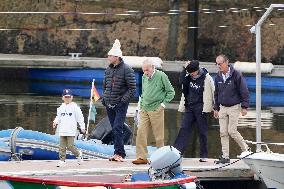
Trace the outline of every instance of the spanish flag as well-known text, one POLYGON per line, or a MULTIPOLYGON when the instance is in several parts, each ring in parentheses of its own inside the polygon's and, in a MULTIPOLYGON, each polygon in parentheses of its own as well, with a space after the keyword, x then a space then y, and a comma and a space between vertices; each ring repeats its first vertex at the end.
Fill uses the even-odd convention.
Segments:
POLYGON ((92 87, 92 97, 95 102, 99 100, 100 98, 100 96, 94 84, 92 87))

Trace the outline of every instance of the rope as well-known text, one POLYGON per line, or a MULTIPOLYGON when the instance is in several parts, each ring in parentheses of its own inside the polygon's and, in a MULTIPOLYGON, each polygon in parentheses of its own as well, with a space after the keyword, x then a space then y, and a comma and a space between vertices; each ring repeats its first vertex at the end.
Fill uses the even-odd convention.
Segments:
POLYGON ((276 143, 262 142, 255 142, 247 140, 245 140, 246 143, 257 144, 261 144, 266 145, 264 144, 275 145, 284 146, 284 143, 276 143))
POLYGON ((189 172, 205 172, 217 170, 228 166, 236 163, 249 156, 250 156, 256 152, 252 152, 252 153, 245 156, 241 158, 239 158, 239 159, 232 162, 219 167, 214 168, 210 169, 206 169, 200 170, 202 169, 197 170, 193 170, 189 172))
POLYGON ((44 183, 46 182, 42 182, 42 185, 47 189, 48 189, 48 186, 44 183))

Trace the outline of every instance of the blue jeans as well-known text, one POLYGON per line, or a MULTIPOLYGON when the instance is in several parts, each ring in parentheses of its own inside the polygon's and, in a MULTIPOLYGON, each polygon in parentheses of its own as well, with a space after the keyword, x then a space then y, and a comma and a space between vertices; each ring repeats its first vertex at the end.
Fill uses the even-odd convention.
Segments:
POLYGON ((107 113, 110 123, 112 127, 113 136, 114 150, 115 150, 114 153, 115 154, 119 155, 124 158, 126 156, 124 148, 123 133, 124 124, 128 107, 128 103, 119 103, 119 104, 114 107, 115 108, 108 108, 110 107, 106 106, 107 113))
POLYGON ((183 114, 183 118, 179 132, 174 144, 175 149, 176 148, 183 154, 185 150, 185 148, 188 144, 188 141, 192 131, 193 123, 195 122, 199 130, 199 134, 200 152, 200 158, 207 158, 208 154, 207 145, 207 131, 208 127, 207 120, 207 113, 202 112, 203 106, 202 104, 197 104, 189 107, 186 107, 185 111, 183 114))

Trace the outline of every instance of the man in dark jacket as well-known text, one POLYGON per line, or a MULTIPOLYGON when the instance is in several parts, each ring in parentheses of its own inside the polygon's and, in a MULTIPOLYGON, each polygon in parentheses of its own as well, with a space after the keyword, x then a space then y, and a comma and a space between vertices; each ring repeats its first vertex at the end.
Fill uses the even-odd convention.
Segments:
POLYGON ((177 137, 175 141, 174 146, 183 154, 187 145, 188 145, 188 141, 192 131, 194 122, 198 128, 199 132, 200 154, 200 162, 206 162, 208 154, 207 145, 207 131, 208 127, 207 120, 207 114, 213 110, 213 105, 214 87, 213 80, 206 69, 199 67, 199 61, 195 60, 191 60, 188 64, 183 70, 180 75, 180 84, 182 84, 183 93, 185 98, 184 107, 185 105, 185 111, 183 115, 181 126, 177 137))
POLYGON ((123 133, 123 127, 130 99, 134 96, 136 88, 136 84, 135 75, 133 69, 123 62, 122 57, 122 52, 120 48, 121 46, 119 40, 116 39, 111 50, 108 53, 108 60, 110 63, 109 67, 106 69, 104 78, 103 87, 103 97, 102 102, 106 109, 109 120, 112 127, 114 148, 115 150, 113 156, 108 159, 111 161, 123 161, 126 155, 124 150, 123 133))
POLYGON ((220 129, 220 133, 222 149, 222 155, 219 160, 216 161, 217 165, 219 163, 225 164, 230 162, 229 155, 229 135, 236 141, 241 148, 242 152, 246 152, 249 150, 248 146, 241 135, 237 130, 238 121, 240 112, 244 117, 247 113, 247 109, 249 105, 249 93, 246 82, 244 78, 241 73, 233 68, 229 63, 229 59, 224 55, 219 55, 216 59, 216 64, 219 68, 219 72, 215 78, 215 90, 214 97, 215 101, 214 108, 214 117, 219 119, 220 129))

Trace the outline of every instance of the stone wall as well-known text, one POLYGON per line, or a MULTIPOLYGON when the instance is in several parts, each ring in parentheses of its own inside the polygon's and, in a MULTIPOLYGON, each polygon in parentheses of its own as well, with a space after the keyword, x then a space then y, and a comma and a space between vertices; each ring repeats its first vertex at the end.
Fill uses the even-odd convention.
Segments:
MULTIPOLYGON (((1 0, 0 11, 64 12, 55 14, 48 13, 42 14, 1 14, 0 21, 0 28, 16 29, 11 31, 0 31, 0 53, 44 54, 49 55, 66 55, 70 52, 82 52, 83 56, 104 57, 117 37, 121 42, 124 55, 153 56, 158 56, 164 59, 170 59, 168 50, 170 45, 176 45, 175 59, 183 60, 187 57, 186 53, 188 25, 188 13, 184 12, 188 9, 188 1, 183 0, 179 1, 179 15, 167 14, 172 12, 170 3, 176 0, 60 0, 1 0), (175 15, 177 29, 176 44, 168 44, 170 31, 169 26, 175 15), (93 30, 75 31, 69 29, 95 29, 93 30), (78 14, 81 13, 95 13, 99 14, 78 14)), ((251 61, 255 60, 255 40, 253 35, 249 33, 249 27, 244 25, 254 25, 264 12, 258 12, 252 7, 259 6, 263 8, 267 7, 272 3, 281 3, 277 1, 267 1, 260 3, 256 1, 249 1, 202 0, 199 4, 200 13, 198 15, 199 20, 198 37, 198 49, 199 59, 203 61, 213 61, 217 53, 228 53, 232 60, 251 61), (233 7, 250 9, 246 11, 233 12, 233 7), (215 9, 223 9, 225 12, 216 12, 215 9), (210 9, 209 13, 201 9, 210 9)), ((283 11, 276 11, 274 15, 262 29, 262 55, 264 60, 284 65, 284 56, 283 11), (271 27, 269 23, 277 23, 271 27)))

